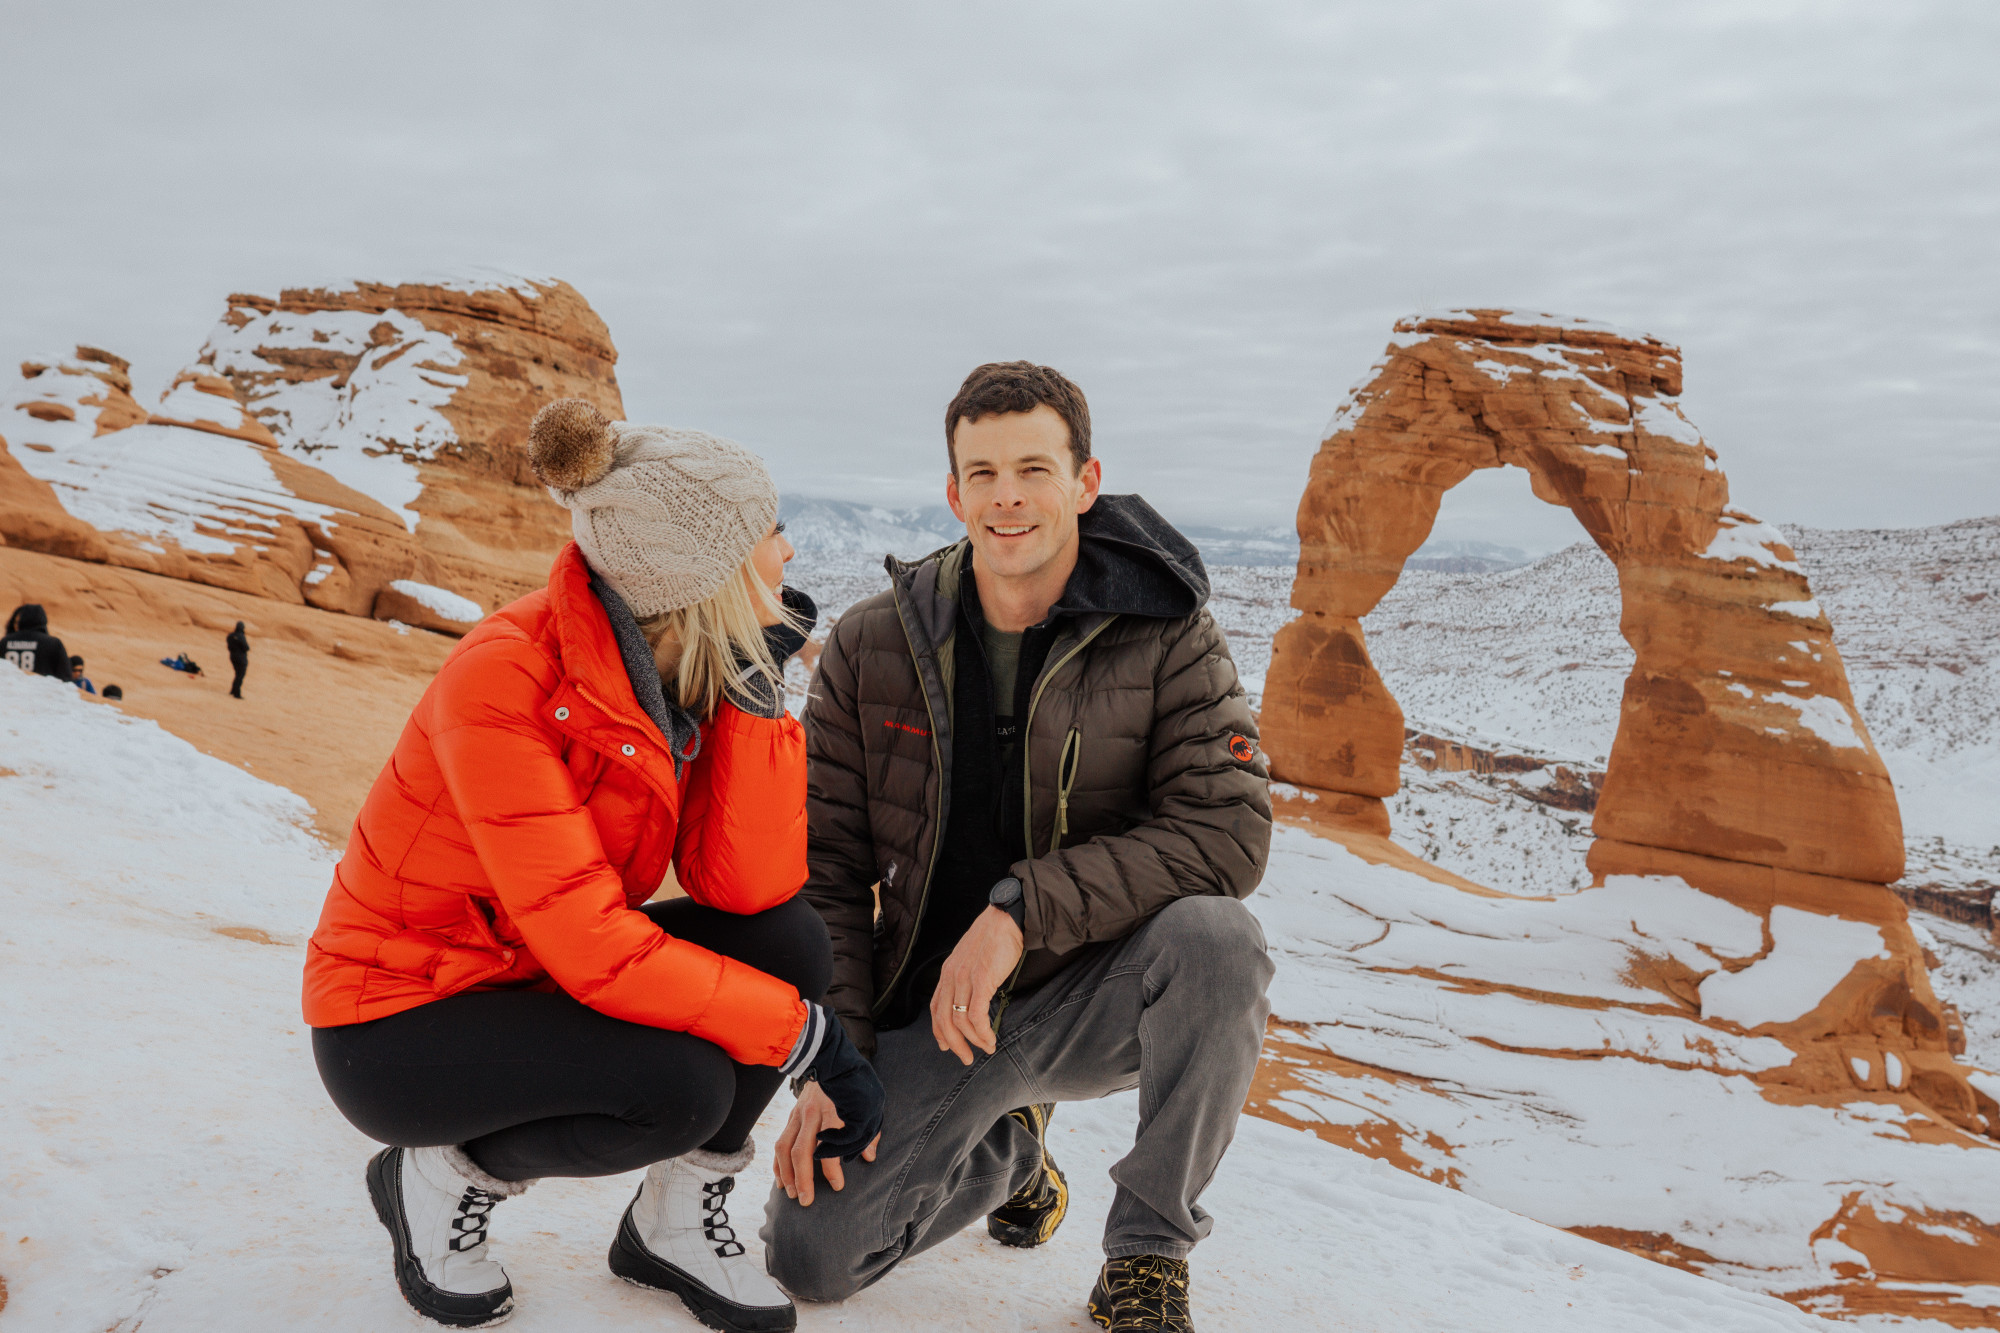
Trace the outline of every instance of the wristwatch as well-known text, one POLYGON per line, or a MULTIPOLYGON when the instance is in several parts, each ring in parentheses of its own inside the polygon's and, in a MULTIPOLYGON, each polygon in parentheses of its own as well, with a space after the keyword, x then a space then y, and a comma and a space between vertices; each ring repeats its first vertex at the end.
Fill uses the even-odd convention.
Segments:
POLYGON ((1008 912, 1018 926, 1025 928, 1025 906, 1022 883, 1017 877, 1009 876, 998 881, 989 893, 989 903, 1008 912))

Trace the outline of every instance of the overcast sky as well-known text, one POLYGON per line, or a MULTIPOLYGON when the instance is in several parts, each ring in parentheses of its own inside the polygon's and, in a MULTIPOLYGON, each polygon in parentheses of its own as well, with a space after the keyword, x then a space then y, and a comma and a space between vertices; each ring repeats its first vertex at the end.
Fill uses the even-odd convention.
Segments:
MULTIPOLYGON (((571 280, 611 325, 629 416, 713 429, 762 451, 787 491, 917 503, 939 495, 942 408, 969 367, 1020 356, 1058 365, 1087 389, 1111 487, 1143 491, 1172 516, 1225 524, 1288 523, 1322 427, 1405 312, 1484 303, 1581 315, 1654 332, 1686 350, 1685 411, 1719 450, 1739 504, 1782 523, 1913 526, 2000 511, 2000 5, 1894 3, 1311 3, 312 5, 0 3, 0 354, 10 361, 87 340, 130 357, 145 397, 195 354, 231 292, 486 264, 571 280)), ((1571 540, 1574 520, 1533 500, 1517 473, 1450 504, 1440 533, 1545 548, 1571 540)))

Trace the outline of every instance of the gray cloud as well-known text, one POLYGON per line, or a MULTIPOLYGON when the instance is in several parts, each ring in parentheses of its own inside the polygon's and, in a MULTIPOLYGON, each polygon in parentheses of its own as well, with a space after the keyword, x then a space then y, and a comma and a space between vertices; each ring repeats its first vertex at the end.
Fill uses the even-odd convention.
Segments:
MULTIPOLYGON (((0 197, 0 351, 24 354, 89 340, 133 357, 142 382, 160 383, 198 347, 230 291, 484 263, 559 275, 579 285, 613 327, 629 413, 726 432, 766 452, 789 490, 915 502, 934 499, 942 472, 939 412, 968 367, 1020 355, 1061 365, 1088 389, 1111 479, 1192 520, 1286 522, 1322 425, 1410 309, 1488 303, 1584 315, 1654 331, 1686 348, 1689 414, 1720 450, 1740 502, 1772 519, 1832 526, 1926 523, 2000 510, 2000 100, 1992 93, 2000 10, 1974 3, 1503 4, 1129 4, 636 6, 44 7, 10 6, 0 80, 9 180, 0 197)), ((1575 531, 1514 478, 1448 508, 1455 536, 1575 531)))

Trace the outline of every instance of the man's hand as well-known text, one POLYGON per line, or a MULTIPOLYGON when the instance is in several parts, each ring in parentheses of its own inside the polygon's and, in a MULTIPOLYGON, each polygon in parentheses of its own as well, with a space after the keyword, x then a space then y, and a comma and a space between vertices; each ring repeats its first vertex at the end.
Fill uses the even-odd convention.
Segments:
MULTIPOLYGON (((844 1127, 844 1123, 818 1082, 809 1082, 804 1085, 778 1141, 774 1164, 777 1179, 788 1195, 804 1206, 810 1206, 814 1196, 813 1152, 821 1129, 844 1127)), ((837 1156, 818 1159, 829 1185, 837 1192, 844 1188, 844 1165, 837 1156)), ((879 1133, 862 1153, 862 1160, 875 1161, 880 1141, 879 1133)))
POLYGON ((1024 951, 1023 932, 1006 910, 990 905, 975 921, 943 965, 930 1007, 934 1034, 940 1050, 949 1050, 967 1065, 973 1064, 972 1046, 993 1055, 997 1040, 989 1020, 989 1008, 996 991, 1012 974, 1024 951))

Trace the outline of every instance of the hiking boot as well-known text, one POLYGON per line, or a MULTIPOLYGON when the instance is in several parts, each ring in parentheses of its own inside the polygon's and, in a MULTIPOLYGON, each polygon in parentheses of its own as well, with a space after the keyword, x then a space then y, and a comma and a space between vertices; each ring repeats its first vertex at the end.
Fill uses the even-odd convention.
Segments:
POLYGON ((459 1147, 430 1147, 414 1149, 388 1148, 371 1159, 365 1176, 376 1214, 393 1239, 396 1281, 405 1299, 419 1313, 439 1323, 459 1328, 484 1328, 503 1322, 514 1312, 513 1291, 505 1270, 486 1255, 487 1226, 490 1213, 500 1200, 522 1193, 532 1182, 505 1182, 485 1174, 459 1147))
POLYGON ((1140 1255, 1106 1261, 1086 1306, 1092 1320, 1114 1333, 1194 1333, 1189 1306, 1189 1271, 1187 1261, 1155 1255, 1140 1255))
POLYGON ((651 1166, 622 1220, 608 1257, 612 1273, 632 1284, 673 1293, 703 1325, 730 1333, 785 1333, 796 1328, 796 1308, 738 1240, 725 1206, 737 1173, 748 1167, 754 1156, 754 1144, 747 1143, 737 1153, 725 1155, 700 1150, 651 1166))
POLYGON ((1020 1248, 1034 1248, 1049 1241, 1065 1217, 1069 1198, 1066 1180, 1049 1154, 1046 1139, 1047 1127, 1053 1112, 1053 1104, 1037 1104, 1011 1111, 1007 1114, 1028 1129, 1042 1147, 1041 1167, 1033 1177, 988 1217, 988 1233, 1002 1244, 1020 1248))

